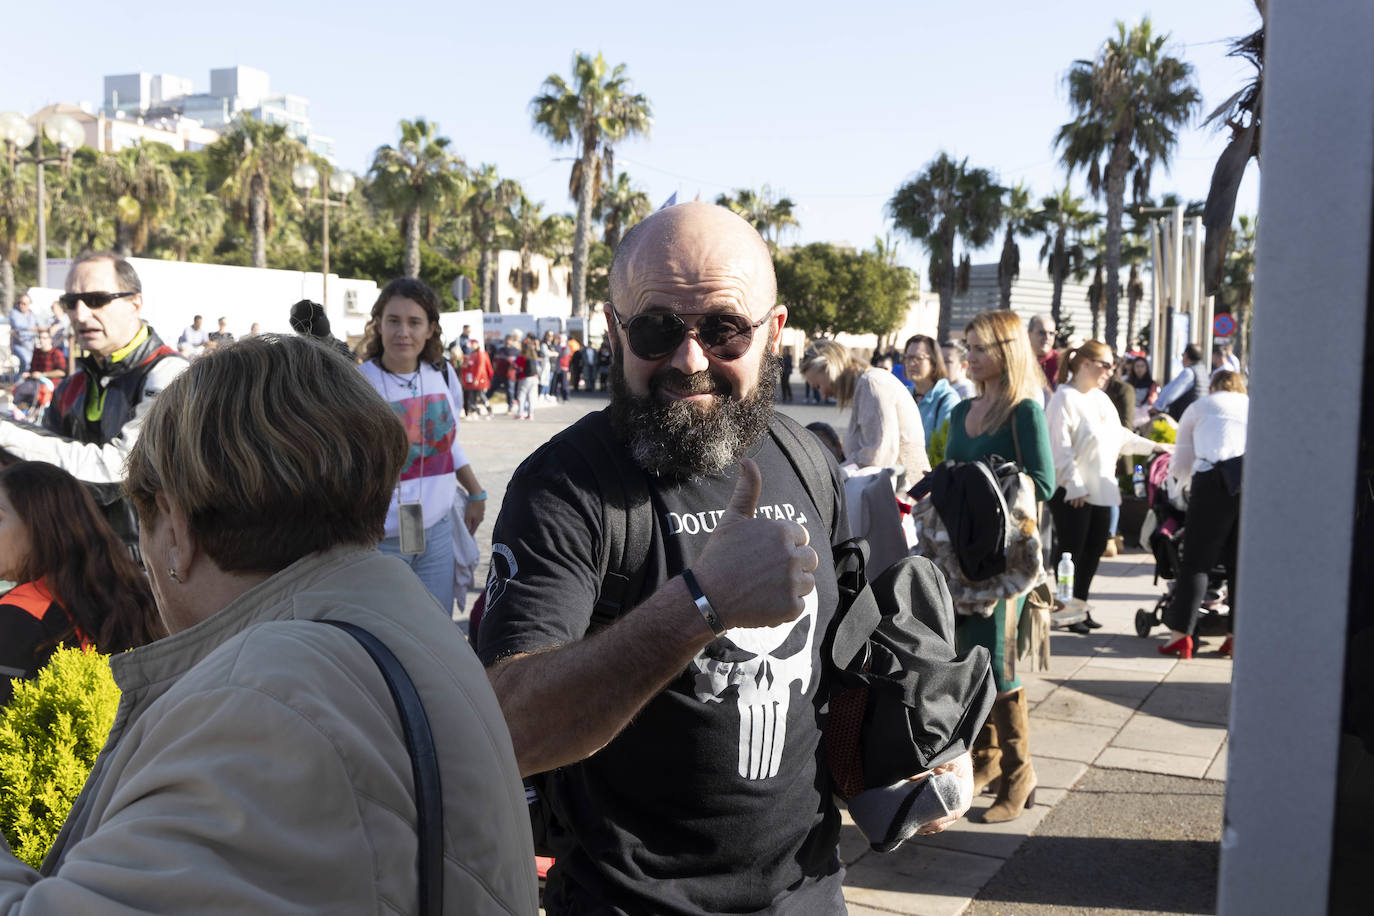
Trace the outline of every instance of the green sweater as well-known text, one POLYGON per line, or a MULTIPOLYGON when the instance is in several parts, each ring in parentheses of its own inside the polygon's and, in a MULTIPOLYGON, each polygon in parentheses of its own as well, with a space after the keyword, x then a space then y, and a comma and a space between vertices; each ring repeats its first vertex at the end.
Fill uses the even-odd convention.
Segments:
POLYGON ((966 431, 965 424, 972 399, 958 403, 951 412, 945 460, 970 461, 989 455, 997 455, 1008 460, 1017 460, 1016 438, 1013 434, 1012 423, 1016 424, 1016 434, 1021 443, 1020 462, 1023 471, 1033 480, 1038 501, 1047 500, 1054 492, 1055 472, 1045 414, 1039 402, 1031 399, 1022 400, 1015 408, 1011 419, 995 430, 971 438, 966 431))

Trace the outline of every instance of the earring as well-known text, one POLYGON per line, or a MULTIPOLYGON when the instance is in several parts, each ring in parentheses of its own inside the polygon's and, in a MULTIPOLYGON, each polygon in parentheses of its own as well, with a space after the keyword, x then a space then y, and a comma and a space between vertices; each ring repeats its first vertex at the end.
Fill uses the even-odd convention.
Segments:
POLYGON ((174 568, 169 567, 167 572, 169 577, 174 581, 180 583, 182 582, 174 568))

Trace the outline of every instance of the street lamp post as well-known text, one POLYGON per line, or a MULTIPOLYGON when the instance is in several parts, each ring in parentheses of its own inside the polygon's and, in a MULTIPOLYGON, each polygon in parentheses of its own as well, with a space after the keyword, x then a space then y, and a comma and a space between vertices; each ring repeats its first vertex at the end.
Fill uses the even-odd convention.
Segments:
POLYGON ((329 242, 330 208, 344 205, 344 200, 335 201, 330 198, 330 192, 345 197, 353 190, 356 180, 354 174, 344 171, 330 170, 326 181, 321 185, 320 169, 308 162, 302 162, 293 169, 292 182, 307 194, 306 203, 321 205, 323 213, 322 252, 322 306, 328 308, 327 281, 329 270, 329 242), (320 198, 313 198, 308 195, 316 186, 320 186, 320 198))
POLYGON ((16 112, 0 112, 0 140, 5 142, 11 173, 17 164, 34 164, 36 171, 36 261, 37 287, 47 287, 46 266, 47 255, 45 182, 44 165, 51 163, 61 163, 65 170, 70 164, 72 151, 83 143, 84 132, 79 123, 69 116, 59 114, 48 117, 35 128, 23 115, 16 112), (60 150, 57 156, 43 156, 43 140, 45 135, 54 140, 60 150), (18 156, 18 150, 28 146, 31 141, 34 150, 30 156, 18 156))

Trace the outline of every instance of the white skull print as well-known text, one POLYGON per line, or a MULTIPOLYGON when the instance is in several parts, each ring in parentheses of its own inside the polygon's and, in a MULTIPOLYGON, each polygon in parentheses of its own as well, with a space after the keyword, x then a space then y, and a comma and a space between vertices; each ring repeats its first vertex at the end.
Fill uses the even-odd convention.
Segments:
POLYGON ((813 681, 812 656, 818 605, 815 589, 805 597, 803 615, 796 621, 768 628, 733 628, 707 646, 692 662, 695 696, 702 703, 723 703, 733 687, 739 716, 738 773, 746 779, 761 780, 777 776, 784 751, 788 716, 793 685, 798 685, 799 695, 804 695, 813 681))

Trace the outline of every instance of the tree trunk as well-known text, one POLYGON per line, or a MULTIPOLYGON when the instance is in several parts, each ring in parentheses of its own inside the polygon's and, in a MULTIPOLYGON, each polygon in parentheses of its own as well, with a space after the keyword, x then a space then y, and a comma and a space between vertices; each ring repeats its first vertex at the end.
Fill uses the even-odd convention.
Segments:
POLYGON ((1012 285, 1017 266, 1019 256, 1013 236, 1013 230, 1009 225, 1006 235, 998 267, 998 278, 1000 290, 1000 308, 1004 310, 1010 309, 1012 285))
POLYGON ((406 241, 403 272, 405 277, 418 278, 420 273, 420 230, 421 216, 417 207, 412 208, 405 216, 404 224, 406 241))
POLYGON ((1138 287, 1140 280, 1139 265, 1132 263, 1128 274, 1127 297, 1128 305, 1126 339, 1122 351, 1132 349, 1138 312, 1138 307, 1141 297, 1137 292, 1139 288, 1143 293, 1143 287, 1138 287))
POLYGON ((126 258, 132 256, 131 230, 129 225, 120 220, 116 219, 115 224, 115 243, 114 250, 116 254, 126 258))
POLYGON ((520 254, 520 286, 521 290, 520 311, 523 315, 528 313, 531 253, 529 247, 522 247, 520 254))
POLYGON ((954 234, 952 229, 941 234, 937 243, 942 246, 944 252, 938 274, 931 279, 936 283, 939 296, 939 313, 936 339, 940 341, 949 339, 952 322, 952 308, 955 289, 957 264, 954 259, 954 234))
POLYGON ((1119 272, 1121 260, 1122 228, 1127 172, 1129 168, 1130 150, 1127 141, 1119 138, 1114 145, 1106 176, 1107 212, 1103 258, 1103 266, 1106 272, 1105 302, 1106 322, 1106 342, 1114 346, 1119 345, 1118 336, 1119 324, 1118 307, 1120 292, 1119 272))
POLYGON ((593 187, 594 148, 584 146, 581 163, 582 173, 577 202, 576 225, 572 259, 573 289, 572 317, 585 317, 587 313, 586 291, 590 242, 593 187))
POLYGON ((253 244, 252 266, 258 268, 266 268, 266 209, 267 203, 265 187, 261 175, 253 175, 250 187, 250 219, 253 244))
POLYGON ((478 279, 479 287, 479 308, 484 312, 498 312, 490 277, 492 270, 491 259, 491 250, 484 238, 479 261, 478 279))
POLYGON ((1061 326, 1062 300, 1063 287, 1067 273, 1067 254, 1065 250, 1065 228, 1061 227, 1056 235, 1055 244, 1050 260, 1050 269, 1053 286, 1051 309, 1051 314, 1056 330, 1061 326))

